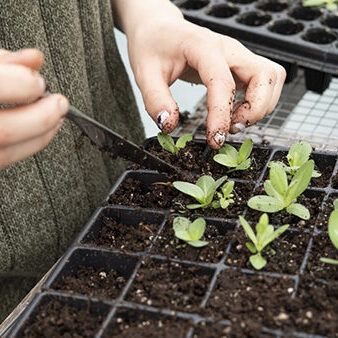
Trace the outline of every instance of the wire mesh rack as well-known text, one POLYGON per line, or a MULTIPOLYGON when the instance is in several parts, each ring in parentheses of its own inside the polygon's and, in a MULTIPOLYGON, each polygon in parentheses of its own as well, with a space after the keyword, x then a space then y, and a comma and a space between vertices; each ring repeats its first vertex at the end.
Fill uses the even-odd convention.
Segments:
MULTIPOLYGON (((285 85, 279 102, 276 108, 271 114, 260 121, 255 125, 245 129, 242 133, 228 136, 229 141, 241 141, 249 136, 257 143, 268 142, 274 145, 287 146, 300 139, 309 141, 317 150, 337 151, 338 147, 338 79, 333 79, 328 89, 321 95, 306 90, 303 71, 290 83, 285 85)), ((203 98, 197 107, 192 117, 184 123, 177 133, 178 134, 189 132, 200 138, 204 138, 206 111, 206 98, 203 98)))

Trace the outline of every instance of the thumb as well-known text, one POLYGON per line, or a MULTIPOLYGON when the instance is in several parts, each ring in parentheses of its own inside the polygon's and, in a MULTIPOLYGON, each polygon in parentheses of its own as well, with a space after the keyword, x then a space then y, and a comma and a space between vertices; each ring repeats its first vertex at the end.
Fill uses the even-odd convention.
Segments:
POLYGON ((170 133, 177 127, 179 120, 179 109, 177 104, 173 98, 168 85, 162 75, 160 70, 152 68, 150 71, 144 72, 136 79, 138 85, 141 91, 147 112, 152 118, 161 130, 165 133, 170 133))
POLYGON ((33 70, 39 70, 44 62, 44 58, 43 53, 36 49, 23 49, 13 52, 5 50, 0 50, 0 63, 4 63, 17 64, 30 68, 33 70))

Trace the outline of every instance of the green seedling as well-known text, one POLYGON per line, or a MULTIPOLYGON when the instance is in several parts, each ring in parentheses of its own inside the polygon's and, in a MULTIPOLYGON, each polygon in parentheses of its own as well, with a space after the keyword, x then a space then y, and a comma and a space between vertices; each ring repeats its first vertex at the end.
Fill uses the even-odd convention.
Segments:
MULTIPOLYGON (((329 218, 328 227, 328 231, 330 239, 335 248, 338 250, 338 200, 337 198, 334 202, 334 209, 331 214, 329 218)), ((331 264, 338 265, 338 261, 337 259, 327 258, 321 258, 320 260, 325 263, 331 264)))
POLYGON ((219 187, 224 183, 227 178, 226 176, 222 177, 216 181, 210 176, 204 175, 199 178, 196 182, 196 185, 188 182, 178 181, 173 182, 173 186, 178 190, 185 194, 190 196, 194 198, 199 204, 191 204, 187 205, 188 210, 189 209, 206 208, 213 202, 214 196, 219 187))
POLYGON ((206 221, 202 218, 198 218, 192 222, 187 218, 183 217, 176 217, 173 221, 173 227, 175 234, 177 238, 184 241, 188 244, 194 247, 202 247, 208 245, 208 242, 200 239, 203 237, 206 227, 206 221))
POLYGON ((253 142, 250 138, 244 141, 244 142, 238 150, 232 146, 228 144, 224 146, 220 149, 218 154, 213 157, 214 161, 226 167, 231 168, 229 172, 241 170, 245 170, 249 168, 251 164, 250 156, 253 148, 253 142))
POLYGON ((159 134, 158 132, 157 138, 162 148, 173 154, 177 154, 181 149, 185 148, 186 144, 193 139, 193 138, 192 134, 187 134, 183 135, 177 139, 176 144, 173 139, 170 135, 160 132, 159 134))
POLYGON ((332 11, 336 11, 338 7, 338 1, 336 0, 303 0, 303 6, 306 7, 325 7, 327 10, 332 11))
POLYGON ((216 209, 219 208, 226 209, 230 204, 234 203, 234 196, 233 191, 235 183, 234 181, 229 181, 222 186, 220 192, 216 192, 217 198, 218 196, 218 201, 213 201, 212 203, 212 207, 216 209))
POLYGON ((252 228, 249 224, 244 218, 245 217, 240 216, 240 223, 245 231, 246 235, 251 241, 246 243, 246 246, 251 253, 252 254, 249 259, 253 267, 257 270, 261 270, 267 263, 266 259, 262 255, 262 251, 272 242, 282 234, 288 229, 289 225, 284 225, 275 230, 273 226, 269 224, 269 219, 267 214, 262 214, 256 226, 256 235, 252 228))
MULTIPOLYGON (((308 161, 312 152, 312 148, 310 144, 307 142, 303 141, 295 143, 291 146, 287 155, 287 157, 288 165, 278 161, 284 168, 284 169, 289 175, 294 176, 299 168, 308 161)), ((315 178, 320 177, 321 175, 318 171, 314 170, 313 171, 312 177, 315 178)), ((276 163, 273 161, 271 162, 270 162, 269 166, 271 166, 271 163, 276 163)))
POLYGON ((299 169, 293 177, 290 183, 288 183, 287 175, 282 165, 278 163, 272 163, 270 168, 269 179, 264 182, 264 189, 267 195, 260 195, 252 197, 248 202, 248 206, 253 209, 264 212, 271 213, 278 212, 285 209, 290 214, 292 214, 302 219, 307 220, 311 217, 309 211, 305 206, 296 202, 297 198, 305 191, 309 184, 311 179, 314 167, 314 160, 309 160, 299 168, 299 169))

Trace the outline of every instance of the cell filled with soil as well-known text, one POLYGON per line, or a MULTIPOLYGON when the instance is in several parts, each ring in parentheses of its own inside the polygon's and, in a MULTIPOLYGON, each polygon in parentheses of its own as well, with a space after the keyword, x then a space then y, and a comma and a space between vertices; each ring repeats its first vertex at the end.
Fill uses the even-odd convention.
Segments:
POLYGON ((170 338, 174 337, 181 338, 185 338, 191 324, 190 322, 178 318, 174 316, 173 317, 145 311, 129 309, 121 309, 116 312, 113 319, 105 333, 104 338, 120 337, 123 338, 131 337, 148 338, 159 338, 157 337, 170 338))
POLYGON ((279 12, 283 11, 288 8, 288 1, 284 0, 262 0, 257 3, 257 8, 263 11, 272 12, 279 12))
POLYGON ((136 275, 126 299, 138 303, 175 310, 190 312, 198 311, 199 306, 205 295, 210 281, 214 272, 213 269, 202 268, 197 266, 183 264, 164 260, 147 259, 143 262, 136 275))
POLYGON ((160 255, 183 260, 198 261, 210 263, 217 263, 224 257, 226 249, 233 235, 233 231, 235 227, 235 222, 227 221, 222 221, 210 219, 206 219, 206 229, 203 240, 210 242, 207 246, 200 248, 196 248, 175 237, 175 233, 172 226, 173 217, 166 225, 157 239, 150 253, 152 254, 160 255))
POLYGON ((290 314, 287 327, 289 329, 295 328, 298 331, 302 331, 308 334, 320 335, 333 338, 337 337, 338 327, 338 282, 327 282, 315 279, 309 275, 301 276, 297 294, 290 307, 290 314))
POLYGON ((324 25, 328 27, 333 29, 337 29, 338 27, 338 15, 336 14, 330 14, 326 16, 322 22, 324 25))
POLYGON ((325 44, 329 44, 337 40, 337 38, 336 34, 331 31, 327 29, 321 28, 312 28, 308 30, 307 30, 305 34, 301 36, 303 40, 317 44, 323 45, 325 44))
POLYGON ((338 171, 332 178, 331 184, 332 188, 338 190, 338 171))
POLYGON ((281 277, 277 278, 259 274, 245 274, 233 269, 226 269, 218 276, 215 288, 212 292, 206 306, 206 310, 216 318, 221 318, 230 320, 233 325, 240 325, 251 331, 251 337, 258 337, 262 330, 262 326, 273 327, 278 327, 287 313, 287 305, 290 300, 295 287, 293 279, 285 277, 281 277))
POLYGON ((286 19, 282 19, 276 21, 269 26, 269 30, 275 33, 282 35, 293 35, 297 34, 303 30, 304 29, 304 25, 302 23, 294 21, 295 20, 286 19))
POLYGON ((118 298, 127 283, 130 276, 134 270, 138 260, 137 258, 119 254, 115 254, 107 252, 94 250, 77 249, 70 257, 65 265, 57 275, 55 279, 50 281, 50 288, 73 294, 79 294, 99 299, 113 299, 118 298))
MULTIPOLYGON (((297 200, 297 202, 307 207, 310 213, 310 220, 303 220, 296 216, 292 215, 288 213, 284 210, 274 213, 268 213, 270 224, 277 225, 289 224, 291 228, 298 230, 308 230, 313 229, 316 225, 318 216, 320 212, 322 203, 325 195, 324 193, 312 190, 306 190, 297 200)), ((259 218, 262 213, 258 211, 248 208, 248 212, 246 216, 247 220, 254 222, 258 222, 259 218)), ((254 196, 259 195, 266 195, 263 188, 261 186, 255 191, 254 196)))
POLYGON ((218 4, 211 7, 211 8, 207 10, 206 14, 213 17, 222 18, 229 18, 239 13, 239 8, 230 4, 218 4))
POLYGON ((238 22, 244 25, 256 27, 262 26, 268 23, 272 19, 271 15, 267 14, 263 12, 255 11, 251 11, 242 14, 236 19, 237 21, 238 22))
POLYGON ((34 310, 29 317, 27 321, 23 326, 19 333, 15 336, 35 338, 44 337, 86 337, 90 338, 95 336, 99 329, 109 310, 107 305, 100 303, 89 302, 81 300, 74 300, 66 298, 46 295, 42 297, 34 310))
MULTIPOLYGON (((330 180, 337 160, 337 157, 333 155, 325 155, 313 153, 310 157, 310 159, 314 160, 315 164, 315 169, 322 175, 317 178, 312 178, 310 184, 311 187, 325 188, 330 184, 330 180)), ((278 151, 273 155, 272 161, 280 161, 288 166, 287 157, 288 152, 284 151, 278 151)), ((265 179, 267 179, 269 171, 268 169, 265 175, 265 179)))
POLYGON ((179 7, 183 9, 190 10, 197 10, 201 9, 205 7, 209 4, 210 1, 208 0, 187 0, 182 3, 181 3, 179 7))
MULTIPOLYGON (((264 271, 275 272, 294 275, 298 273, 303 262, 306 250, 310 240, 310 235, 302 232, 291 231, 287 231, 271 243, 262 253, 263 257, 267 260, 267 264, 264 268, 264 271)), ((250 263, 249 258, 251 255, 245 244, 249 241, 242 228, 234 235, 235 239, 232 243, 231 249, 226 261, 227 264, 238 267, 245 268, 254 269, 250 263)))
POLYGON ((298 20, 310 21, 318 19, 322 14, 322 12, 320 9, 316 8, 308 7, 298 6, 294 8, 289 12, 289 16, 290 16, 295 19, 298 20))
POLYGON ((328 227, 328 220, 331 213, 334 209, 334 205, 333 204, 336 199, 338 199, 338 193, 334 193, 329 195, 327 199, 323 204, 322 210, 321 211, 318 217, 316 224, 317 229, 324 231, 327 231, 328 227))
POLYGON ((321 262, 319 258, 330 258, 338 260, 338 251, 331 242, 327 232, 325 232, 314 237, 313 244, 309 255, 308 262, 306 266, 306 271, 314 277, 323 279, 327 280, 333 280, 338 281, 338 270, 337 265, 333 265, 321 262))
POLYGON ((119 250, 125 252, 142 252, 147 250, 150 246, 163 223, 165 218, 164 214, 159 212, 145 211, 140 211, 136 209, 113 207, 106 207, 101 211, 96 220, 86 232, 81 241, 82 243, 100 247, 110 248, 115 250, 119 250))

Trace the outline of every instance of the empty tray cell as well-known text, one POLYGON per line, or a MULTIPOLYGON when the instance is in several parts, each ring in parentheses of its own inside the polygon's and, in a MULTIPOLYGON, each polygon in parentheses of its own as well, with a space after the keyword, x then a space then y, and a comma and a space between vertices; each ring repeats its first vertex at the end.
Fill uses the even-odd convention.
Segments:
POLYGON ((103 251, 80 249, 76 249, 56 276, 47 282, 47 288, 49 288, 73 294, 80 294, 94 298, 105 299, 113 299, 118 297, 125 286, 129 278, 133 272, 137 263, 137 258, 124 255, 111 253, 103 251))
POLYGON ((127 296, 127 300, 143 304, 175 310, 179 310, 189 312, 194 311, 198 311, 199 306, 205 295, 210 281, 214 273, 214 269, 204 268, 196 266, 173 262, 167 260, 147 259, 143 263, 139 269, 127 296))
MULTIPOLYGON (((297 274, 303 262, 305 253, 309 243, 310 235, 304 232, 292 231, 288 230, 274 241, 264 250, 262 254, 267 260, 267 264, 264 270, 271 272, 281 272, 287 274, 297 274)), ((232 243, 231 249, 226 261, 227 264, 238 267, 253 269, 253 268, 249 261, 251 254, 247 248, 245 243, 250 242, 244 232, 243 228, 240 228, 236 234, 236 238, 232 243)), ((254 228, 256 225, 250 225, 254 228)))
POLYGON ((338 15, 336 14, 330 14, 326 16, 322 22, 322 23, 328 27, 333 29, 337 29, 338 27, 338 15))
POLYGON ((166 175, 156 173, 149 171, 129 171, 124 174, 116 184, 112 190, 109 199, 110 204, 124 205, 134 207, 140 207, 158 209, 170 209, 173 205, 173 199, 179 195, 178 191, 172 188, 170 183, 166 175))
POLYGON ((314 237, 313 243, 308 260, 307 264, 306 269, 309 273, 317 278, 328 280, 333 280, 338 281, 338 270, 337 265, 333 265, 321 262, 320 259, 322 257, 327 258, 338 259, 338 251, 331 242, 327 232, 326 231, 314 237))
POLYGON ((303 40, 317 44, 329 44, 337 40, 337 37, 335 33, 327 29, 321 28, 312 28, 308 30, 307 30, 305 34, 301 36, 303 40))
POLYGON ((168 316, 162 315, 157 312, 156 313, 139 310, 119 308, 115 314, 111 323, 109 324, 103 337, 108 338, 116 337, 123 338, 137 337, 140 338, 170 338, 174 337, 179 338, 185 338, 190 327, 191 323, 173 316, 168 316))
MULTIPOLYGON (((337 158, 336 156, 323 154, 313 153, 310 158, 314 160, 316 171, 320 172, 321 176, 317 178, 312 178, 310 185, 317 188, 324 188, 328 186, 334 169, 337 158)), ((278 151, 273 155, 272 161, 280 161, 287 165, 287 156, 288 152, 284 151, 278 151)), ((266 179, 268 174, 268 170, 264 178, 266 179)))
POLYGON ((167 223, 157 239, 156 242, 151 251, 152 254, 158 254, 172 258, 194 261, 199 261, 213 263, 219 262, 225 254, 225 251, 233 235, 233 231, 236 223, 234 221, 218 220, 205 218, 206 224, 206 228, 204 240, 210 242, 204 247, 200 248, 196 248, 189 245, 175 237, 175 235, 172 224, 172 220, 167 223))
POLYGON ((90 338, 95 336, 99 330, 102 323, 109 311, 109 307, 105 304, 94 302, 89 302, 78 299, 72 299, 67 297, 55 296, 44 294, 38 300, 31 309, 27 319, 21 328, 19 324, 16 331, 10 337, 25 337, 29 338, 36 337, 86 337, 90 338))
POLYGON ((229 18, 239 13, 239 8, 234 6, 230 4, 219 4, 212 6, 207 12, 208 15, 219 18, 229 18))
POLYGON ((252 11, 244 13, 237 18, 237 22, 238 22, 244 25, 258 27, 266 24, 272 19, 271 15, 258 11, 252 11))
POLYGON ((183 1, 179 6, 180 8, 188 10, 198 10, 202 8, 207 6, 209 4, 209 0, 185 0, 187 1, 183 1))
POLYGON ((165 218, 164 214, 159 212, 145 211, 141 211, 137 209, 118 207, 107 207, 102 209, 94 223, 89 226, 83 233, 81 243, 90 244, 95 246, 104 247, 127 252, 142 252, 147 250, 164 222, 165 218))
POLYGON ((300 6, 296 6, 298 7, 293 8, 289 13, 290 16, 297 20, 311 21, 316 19, 320 17, 322 15, 322 11, 321 10, 317 8, 306 7, 300 6))
POLYGON ((297 296, 290 309, 290 324, 288 328, 295 328, 299 331, 302 331, 309 334, 314 334, 314 336, 298 335, 298 337, 337 337, 338 327, 338 282, 326 282, 314 279, 312 276, 301 276, 297 296))
POLYGON ((282 19, 276 21, 270 25, 269 30, 275 33, 282 35, 294 35, 300 32, 304 29, 304 25, 302 23, 289 19, 282 19))
POLYGON ((273 12, 279 12, 283 11, 288 8, 288 1, 284 0, 262 0, 258 2, 257 7, 258 8, 264 11, 273 12))
POLYGON ((230 269, 226 269, 218 275, 215 287, 211 294, 206 306, 206 310, 213 314, 217 314, 218 318, 228 319, 235 324, 241 323, 241 327, 245 327, 250 331, 250 335, 243 334, 243 337, 258 337, 263 326, 272 327, 278 327, 286 314, 286 307, 291 298, 291 296, 294 291, 294 283, 293 279, 285 277, 273 277, 265 275, 251 274, 246 274, 236 270, 230 269))

